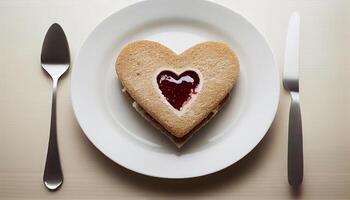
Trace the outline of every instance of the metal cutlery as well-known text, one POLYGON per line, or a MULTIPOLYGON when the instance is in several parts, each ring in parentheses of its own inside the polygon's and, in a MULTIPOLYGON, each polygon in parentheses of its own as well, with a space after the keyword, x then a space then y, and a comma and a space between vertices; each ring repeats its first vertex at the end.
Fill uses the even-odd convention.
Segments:
POLYGON ((41 57, 41 64, 43 69, 49 74, 52 79, 53 83, 52 105, 51 112, 51 120, 49 141, 46 161, 44 173, 43 178, 44 185, 50 190, 56 190, 62 185, 63 181, 63 176, 59 154, 57 140, 56 110, 56 102, 57 86, 59 78, 66 72, 69 67, 70 63, 70 59, 68 43, 65 35, 63 30, 59 24, 55 23, 48 30, 43 43, 41 57))
POLYGON ((285 61, 283 79, 283 84, 285 89, 290 92, 291 100, 289 119, 288 142, 288 178, 289 184, 293 186, 297 186, 301 184, 303 179, 303 149, 302 128, 302 124, 300 107, 299 92, 299 50, 300 28, 300 15, 296 12, 291 15, 288 29, 286 42, 285 61))

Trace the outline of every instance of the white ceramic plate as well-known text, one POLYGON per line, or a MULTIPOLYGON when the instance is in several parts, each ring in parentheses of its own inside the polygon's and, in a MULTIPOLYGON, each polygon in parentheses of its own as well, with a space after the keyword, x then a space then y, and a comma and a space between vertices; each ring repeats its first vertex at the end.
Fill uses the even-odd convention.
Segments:
POLYGON ((226 8, 211 2, 196 0, 189 1, 183 0, 150 0, 134 4, 115 13, 100 23, 88 37, 82 47, 76 59, 72 74, 72 100, 75 114, 81 127, 91 142, 103 153, 118 164, 136 172, 150 176, 168 178, 187 178, 200 176, 216 172, 233 164, 250 152, 259 142, 263 138, 272 122, 276 112, 279 99, 279 80, 277 70, 271 50, 262 36, 251 24, 238 14, 226 8), (241 68, 238 82, 232 94, 232 98, 212 121, 192 138, 180 151, 164 136, 149 124, 132 108, 127 99, 121 92, 121 86, 116 75, 114 67, 116 57, 123 46, 130 42, 141 39, 147 39, 160 42, 179 53, 195 44, 205 41, 223 41, 234 49, 238 56, 241 68))

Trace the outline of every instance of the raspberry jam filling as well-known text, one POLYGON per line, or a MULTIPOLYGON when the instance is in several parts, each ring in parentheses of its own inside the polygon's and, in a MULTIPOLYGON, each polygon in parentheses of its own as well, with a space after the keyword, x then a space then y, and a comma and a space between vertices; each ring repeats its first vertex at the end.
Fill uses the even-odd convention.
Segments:
POLYGON ((165 70, 160 72, 156 78, 157 83, 159 88, 161 92, 165 98, 169 103, 171 105, 176 109, 180 111, 183 106, 191 99, 193 95, 197 94, 196 90, 200 82, 199 76, 195 71, 189 70, 184 72, 179 75, 169 70, 165 70))

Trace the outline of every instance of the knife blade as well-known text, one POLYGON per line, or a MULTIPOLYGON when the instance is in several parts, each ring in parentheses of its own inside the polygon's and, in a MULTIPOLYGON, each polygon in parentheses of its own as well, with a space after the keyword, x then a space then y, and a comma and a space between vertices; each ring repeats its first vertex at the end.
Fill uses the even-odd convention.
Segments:
POLYGON ((289 23, 286 42, 285 57, 283 80, 284 87, 288 90, 293 90, 291 91, 297 90, 298 92, 299 80, 299 52, 300 30, 300 15, 296 12, 294 12, 291 16, 289 23))

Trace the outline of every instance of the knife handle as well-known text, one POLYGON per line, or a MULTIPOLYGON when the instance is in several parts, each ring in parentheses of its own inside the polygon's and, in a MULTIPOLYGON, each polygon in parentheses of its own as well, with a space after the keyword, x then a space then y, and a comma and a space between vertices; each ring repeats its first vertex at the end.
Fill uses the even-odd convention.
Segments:
POLYGON ((290 185, 295 186, 300 185, 303 179, 303 150, 302 127, 301 112, 300 107, 299 92, 295 92, 291 91, 291 103, 289 117, 289 122, 288 145, 288 180, 290 185))

